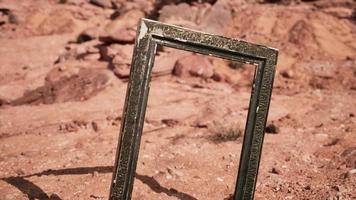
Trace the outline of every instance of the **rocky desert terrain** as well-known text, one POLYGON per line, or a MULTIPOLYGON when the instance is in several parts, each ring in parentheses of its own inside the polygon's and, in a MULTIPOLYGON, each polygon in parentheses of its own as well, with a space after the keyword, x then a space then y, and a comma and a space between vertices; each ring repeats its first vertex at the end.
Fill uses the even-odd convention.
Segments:
MULTIPOLYGON (((279 57, 257 185, 255 200, 289 200, 293 199, 328 200, 356 200, 356 1, 350 0, 126 0, 0 0, 0 200, 31 199, 73 200, 80 199, 108 199, 132 54, 138 21, 142 17, 269 46, 279 49, 279 57)), ((230 199, 234 191, 254 70, 253 66, 164 47, 160 47, 156 56, 133 194, 135 200, 158 199, 203 200, 230 199)))

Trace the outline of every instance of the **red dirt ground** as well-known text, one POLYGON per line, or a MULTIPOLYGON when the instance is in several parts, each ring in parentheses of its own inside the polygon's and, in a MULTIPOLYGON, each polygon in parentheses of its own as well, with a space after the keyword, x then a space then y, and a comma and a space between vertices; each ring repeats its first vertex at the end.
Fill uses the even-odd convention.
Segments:
MULTIPOLYGON (((102 0, 0 0, 0 199, 107 199, 115 155, 136 27, 139 18, 145 16, 165 22, 241 39, 278 48, 280 53, 268 121, 269 130, 265 137, 263 152, 259 173, 255 199, 277 199, 356 200, 356 2, 351 0, 320 0, 314 1, 282 0, 271 3, 255 0, 184 1, 102 0)), ((133 199, 158 199, 205 200, 228 199, 234 190, 254 67, 167 48, 160 48, 155 63, 133 194, 133 199)))

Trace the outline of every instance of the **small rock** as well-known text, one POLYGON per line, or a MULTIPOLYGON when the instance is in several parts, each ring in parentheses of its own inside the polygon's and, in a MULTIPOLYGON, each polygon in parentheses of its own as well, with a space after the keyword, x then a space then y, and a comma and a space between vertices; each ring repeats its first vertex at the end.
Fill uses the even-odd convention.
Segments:
POLYGON ((246 82, 247 78, 240 73, 237 73, 237 69, 241 69, 245 66, 244 65, 238 62, 229 61, 218 59, 212 59, 212 63, 214 67, 214 73, 212 79, 218 82, 226 82, 233 85, 242 85, 246 82), (240 67, 235 67, 237 65, 240 67))
POLYGON ((2 15, 4 15, 2 16, 7 15, 7 20, 5 20, 5 22, 3 20, 3 23, 6 23, 7 22, 13 24, 18 24, 19 20, 18 22, 18 17, 15 15, 13 11, 7 8, 0 8, 0 16, 2 15))
POLYGON ((340 200, 339 197, 340 196, 330 196, 325 199, 327 200, 340 200))
POLYGON ((77 125, 72 122, 70 122, 68 123, 60 124, 59 129, 60 131, 65 132, 77 132, 79 129, 77 125))
POLYGON ((221 182, 225 181, 220 177, 219 178, 218 176, 217 181, 221 182))
POLYGON ((61 79, 69 77, 74 75, 78 73, 80 69, 77 67, 69 66, 71 67, 65 66, 69 64, 67 62, 66 65, 62 64, 58 65, 59 66, 54 68, 46 74, 48 75, 45 77, 45 81, 48 82, 55 82, 60 80, 61 79))
POLYGON ((353 170, 350 170, 346 173, 344 174, 344 178, 349 178, 356 174, 356 169, 351 169, 353 170))
POLYGON ((85 54, 87 51, 87 47, 83 45, 81 45, 77 46, 77 47, 73 49, 75 55, 77 55, 77 56, 85 54))
POLYGON ((101 56, 99 53, 91 53, 84 55, 83 59, 87 61, 92 61, 99 60, 101 56))
POLYGON ((167 180, 169 180, 173 178, 173 176, 169 174, 167 174, 166 177, 167 180))
POLYGON ((196 6, 192 6, 186 3, 180 3, 176 5, 174 4, 169 4, 162 7, 163 8, 159 10, 159 21, 161 21, 167 23, 173 23, 187 27, 196 27, 197 25, 197 20, 202 17, 201 16, 204 11, 211 7, 206 5, 197 7, 196 6))
POLYGON ((280 72, 281 76, 285 78, 291 79, 295 76, 294 75, 293 71, 289 70, 281 70, 280 72))
POLYGON ((271 171, 270 172, 270 173, 277 174, 281 174, 281 171, 275 167, 272 167, 271 171))
POLYGON ((181 77, 192 76, 196 76, 204 78, 209 78, 213 76, 214 72, 214 68, 213 66, 206 57, 199 55, 188 55, 177 60, 174 67, 173 72, 174 75, 181 77))
POLYGON ((84 120, 73 120, 73 123, 79 127, 80 128, 86 128, 86 127, 88 123, 84 120))
POLYGON ((99 49, 93 46, 89 46, 88 48, 87 46, 87 53, 92 53, 90 54, 94 53, 98 53, 101 51, 99 49))
POLYGON ((337 185, 336 186, 332 186, 331 188, 338 192, 342 192, 346 190, 345 187, 337 185))
POLYGON ((183 176, 184 174, 180 171, 171 167, 168 167, 167 170, 168 173, 173 176, 178 177, 178 178, 183 176))
POLYGON ((163 52, 159 52, 159 54, 155 57, 155 61, 154 66, 152 70, 152 74, 154 75, 159 74, 171 74, 171 73, 174 68, 175 64, 177 60, 185 55, 191 54, 190 53, 182 51, 167 51, 163 50, 163 52))
POLYGON ((267 125, 265 130, 267 134, 268 133, 275 134, 279 133, 279 128, 274 124, 272 123, 267 125))
POLYGON ((162 119, 162 121, 161 119, 162 123, 167 125, 167 126, 171 127, 175 126, 179 124, 179 121, 175 119, 162 119))
POLYGON ((49 35, 69 33, 73 33, 75 30, 75 25, 76 27, 75 21, 72 14, 69 10, 61 9, 55 9, 51 11, 49 11, 39 10, 35 12, 30 12, 30 13, 26 18, 26 22, 25 20, 26 27, 34 33, 32 34, 41 35, 49 35))
POLYGON ((0 8, 0 13, 5 14, 3 15, 7 15, 12 11, 10 9, 6 8, 0 8))
POLYGON ((116 76, 120 78, 128 78, 130 73, 130 67, 128 65, 122 64, 124 65, 115 65, 113 71, 116 76))
POLYGON ((113 4, 111 0, 90 0, 90 4, 91 3, 97 6, 104 8, 113 8, 113 4))
POLYGON ((231 11, 231 7, 223 2, 224 1, 219 1, 213 5, 209 11, 207 11, 201 19, 200 27, 201 26, 203 31, 216 34, 223 34, 225 29, 226 29, 232 20, 233 19, 231 11))
POLYGON ((22 169, 17 169, 16 172, 17 175, 21 176, 25 174, 25 171, 22 169))
POLYGON ((103 196, 99 196, 91 194, 90 197, 90 198, 97 199, 104 199, 104 197, 103 196))
POLYGON ((323 145, 323 146, 328 147, 329 146, 333 146, 340 142, 340 139, 338 138, 333 138, 331 141, 323 145))
POLYGON ((58 196, 60 195, 58 195, 54 193, 50 195, 49 199, 52 200, 60 200, 62 199, 58 196))
POLYGON ((306 190, 311 190, 311 186, 309 185, 308 185, 303 188, 306 190))
POLYGON ((198 121, 194 126, 198 128, 208 128, 208 127, 210 123, 210 121, 198 121))
POLYGON ((356 168, 356 147, 353 147, 349 148, 345 150, 344 151, 341 155, 345 160, 346 166, 347 167, 356 168))
POLYGON ((92 174, 93 177, 98 177, 99 175, 98 171, 94 171, 92 174))
POLYGON ((345 127, 345 132, 352 132, 353 129, 351 127, 347 127, 346 129, 345 127))
POLYGON ((302 161, 304 161, 306 163, 310 164, 312 161, 313 157, 311 155, 307 154, 306 154, 301 157, 302 161))
POLYGON ((15 13, 10 13, 9 18, 9 23, 14 24, 18 24, 19 22, 17 15, 13 14, 15 13))
POLYGON ((59 0, 59 3, 64 4, 74 5, 78 6, 79 5, 84 5, 82 4, 87 3, 87 0, 59 0))
POLYGON ((91 124, 94 131, 97 132, 99 131, 99 127, 97 123, 98 122, 93 121, 91 124))
POLYGON ((194 127, 201 128, 208 128, 209 126, 210 124, 211 126, 212 121, 208 119, 198 119, 194 125, 194 127))
POLYGON ((115 65, 118 64, 125 64, 130 65, 133 51, 133 45, 126 45, 112 44, 112 45, 100 48, 100 52, 103 60, 110 62, 115 65))
POLYGON ((98 38, 99 38, 100 35, 102 31, 101 30, 99 27, 92 27, 87 29, 86 29, 81 33, 79 35, 77 39, 78 44, 79 43, 82 43, 88 41, 98 38))
POLYGON ((222 74, 220 73, 215 72, 212 77, 212 79, 218 82, 220 82, 224 81, 224 78, 222 74))
POLYGON ((114 19, 123 14, 131 10, 138 10, 142 11, 147 14, 153 15, 155 14, 153 10, 155 9, 159 9, 160 8, 156 6, 161 3, 156 2, 158 1, 144 0, 113 0, 113 2, 116 8, 115 7, 115 12, 111 15, 111 19, 114 19))

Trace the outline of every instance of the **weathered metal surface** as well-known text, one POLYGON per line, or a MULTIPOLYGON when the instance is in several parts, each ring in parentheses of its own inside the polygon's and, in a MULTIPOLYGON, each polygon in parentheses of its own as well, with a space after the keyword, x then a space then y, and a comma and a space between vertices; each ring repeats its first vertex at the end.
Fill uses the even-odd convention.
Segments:
POLYGON ((109 200, 130 200, 132 192, 145 114, 149 90, 150 77, 154 61, 157 45, 162 45, 170 47, 214 56, 226 59, 233 60, 257 65, 252 90, 244 137, 236 186, 234 196, 234 200, 253 200, 259 165, 266 122, 268 113, 273 82, 278 53, 276 49, 243 41, 205 33, 166 24, 146 19, 142 19, 139 24, 132 61, 131 69, 124 109, 120 135, 114 169, 112 182, 109 200))

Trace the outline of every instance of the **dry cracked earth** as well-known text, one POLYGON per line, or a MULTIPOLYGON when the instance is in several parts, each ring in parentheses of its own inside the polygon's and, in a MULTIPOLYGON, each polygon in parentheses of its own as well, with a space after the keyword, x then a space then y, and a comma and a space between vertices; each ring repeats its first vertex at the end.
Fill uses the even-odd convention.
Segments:
MULTIPOLYGON (((352 0, 204 0, 197 1, 167 0, 0 0, 0 200, 29 199, 107 199, 111 180, 131 60, 138 20, 143 17, 274 47, 279 49, 279 57, 257 185, 255 200, 272 199, 352 200, 356 198, 356 2, 352 0)), ((254 70, 253 66, 167 48, 160 47, 156 56, 132 199, 229 200, 234 190, 254 70)))

